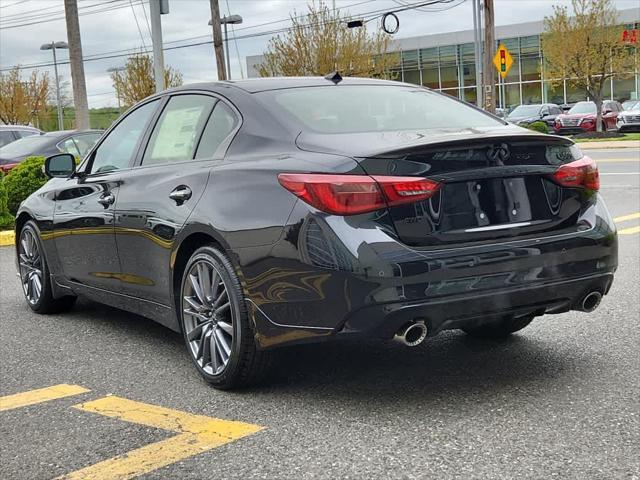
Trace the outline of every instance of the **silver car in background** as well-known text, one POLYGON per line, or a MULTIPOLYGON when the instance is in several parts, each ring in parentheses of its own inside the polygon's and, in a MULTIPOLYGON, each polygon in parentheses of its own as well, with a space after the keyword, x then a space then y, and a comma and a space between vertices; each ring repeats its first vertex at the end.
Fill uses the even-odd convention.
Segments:
POLYGON ((640 99, 635 101, 626 101, 623 105, 625 110, 619 113, 617 120, 617 128, 619 132, 640 131, 640 99))

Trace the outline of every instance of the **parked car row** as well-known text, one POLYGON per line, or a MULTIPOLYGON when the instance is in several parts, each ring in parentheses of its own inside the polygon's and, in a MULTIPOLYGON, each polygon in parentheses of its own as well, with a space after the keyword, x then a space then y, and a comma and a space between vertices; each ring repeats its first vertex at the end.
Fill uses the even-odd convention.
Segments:
POLYGON ((31 156, 48 156, 59 153, 69 153, 82 159, 100 137, 102 130, 87 130, 83 131, 71 130, 59 131, 44 133, 29 127, 16 127, 12 126, 9 128, 3 127, 0 133, 5 132, 18 132, 22 137, 0 147, 0 170, 6 173, 25 159, 31 156), (26 137, 22 132, 27 132, 26 137))
MULTIPOLYGON (((582 101, 576 103, 565 111, 563 107, 553 104, 539 104, 521 105, 515 108, 505 119, 509 122, 523 127, 535 122, 541 121, 547 124, 549 131, 558 134, 576 134, 597 131, 597 118, 596 103, 589 101, 582 101)), ((624 104, 611 100, 605 100, 602 104, 602 131, 640 131, 640 100, 627 100, 624 104)))

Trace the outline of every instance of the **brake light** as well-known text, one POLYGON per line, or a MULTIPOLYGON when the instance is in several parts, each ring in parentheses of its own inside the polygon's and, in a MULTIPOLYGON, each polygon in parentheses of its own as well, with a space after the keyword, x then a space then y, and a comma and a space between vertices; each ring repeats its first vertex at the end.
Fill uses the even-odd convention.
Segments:
POLYGON ((553 175, 556 182, 563 186, 570 187, 580 187, 592 190, 599 190, 599 172, 596 164, 594 160, 586 156, 581 159, 561 166, 553 175))
POLYGON ((440 183, 424 178, 384 176, 313 174, 290 174, 284 173, 278 175, 278 180, 282 186, 309 204, 322 211, 338 215, 351 215, 375 211, 389 206, 393 206, 425 200, 431 197, 440 187, 440 183))

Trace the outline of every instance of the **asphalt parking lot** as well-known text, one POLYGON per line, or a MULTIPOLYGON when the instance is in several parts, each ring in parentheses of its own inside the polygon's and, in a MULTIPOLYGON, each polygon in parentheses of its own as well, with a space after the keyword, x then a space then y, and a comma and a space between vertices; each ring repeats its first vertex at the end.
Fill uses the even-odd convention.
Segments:
POLYGON ((276 370, 267 385, 240 392, 218 392, 204 383, 191 365, 180 336, 146 319, 83 300, 69 314, 48 316, 34 315, 24 302, 15 273, 12 248, 0 247, 0 479, 108 479, 137 477, 147 479, 264 478, 275 479, 328 478, 503 478, 640 479, 640 446, 640 150, 622 149, 588 152, 599 161, 603 194, 620 230, 620 266, 611 292, 593 315, 575 312, 543 317, 506 342, 472 340, 460 332, 445 332, 412 350, 391 342, 349 342, 288 348, 277 353, 276 370))

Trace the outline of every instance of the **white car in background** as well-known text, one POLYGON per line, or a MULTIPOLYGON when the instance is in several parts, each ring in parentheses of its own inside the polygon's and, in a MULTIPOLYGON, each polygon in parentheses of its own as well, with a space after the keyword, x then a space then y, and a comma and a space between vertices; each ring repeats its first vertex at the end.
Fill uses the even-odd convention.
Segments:
POLYGON ((627 101, 623 103, 624 110, 619 113, 617 120, 617 128, 619 132, 640 131, 640 99, 635 101, 627 101))

